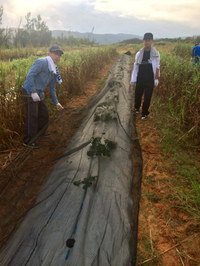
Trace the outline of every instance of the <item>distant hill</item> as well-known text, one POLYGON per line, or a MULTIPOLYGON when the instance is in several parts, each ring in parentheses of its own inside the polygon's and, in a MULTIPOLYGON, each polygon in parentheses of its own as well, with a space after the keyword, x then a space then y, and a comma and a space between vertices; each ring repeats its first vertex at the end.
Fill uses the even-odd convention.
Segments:
POLYGON ((60 30, 52 30, 52 36, 56 38, 59 36, 67 37, 72 36, 76 38, 88 38, 89 40, 99 44, 112 44, 121 42, 128 39, 132 39, 136 38, 140 39, 144 38, 141 36, 130 34, 121 34, 123 33, 115 34, 96 34, 89 32, 83 33, 70 31, 60 30))

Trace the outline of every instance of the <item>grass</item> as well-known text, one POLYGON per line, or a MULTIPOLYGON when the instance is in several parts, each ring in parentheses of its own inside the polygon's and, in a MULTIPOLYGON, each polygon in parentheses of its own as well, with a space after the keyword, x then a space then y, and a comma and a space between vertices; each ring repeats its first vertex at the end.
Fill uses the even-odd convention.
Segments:
MULTIPOLYGON (((5 62, 0 64, 0 139, 2 140, 0 143, 0 150, 7 150, 16 147, 17 141, 22 141, 22 137, 24 129, 25 111, 25 104, 22 95, 22 87, 28 72, 32 64, 40 56, 31 56, 25 59, 21 59, 5 62)), ((59 102, 65 101, 65 97, 71 97, 83 93, 89 81, 93 80, 98 77, 99 73, 117 54, 115 49, 112 45, 108 47, 104 47, 86 48, 85 50, 73 51, 70 53, 65 53, 62 57, 60 62, 58 65, 61 76, 63 81, 61 85, 56 86, 57 95, 59 102)), ((50 116, 51 118, 55 113, 57 109, 52 105, 48 89, 45 93, 50 116)))
MULTIPOLYGON (((160 141, 156 143, 157 148, 162 154, 158 160, 154 164, 152 157, 146 156, 144 161, 142 190, 140 227, 138 243, 137 262, 138 266, 146 260, 154 257, 150 243, 149 229, 146 223, 149 216, 162 216, 162 221, 169 231, 168 237, 173 239, 173 235, 176 230, 182 226, 181 228, 194 226, 189 234, 194 235, 200 224, 200 179, 199 156, 198 150, 200 149, 199 135, 200 129, 199 110, 199 77, 200 73, 198 67, 192 63, 191 58, 192 47, 187 45, 177 46, 172 45, 168 46, 163 46, 155 45, 161 55, 161 75, 159 87, 155 89, 152 101, 154 117, 156 122, 146 121, 145 127, 149 127, 149 131, 153 133, 157 131, 161 133, 160 141), (158 173, 154 180, 152 168, 158 173), (185 221, 179 217, 182 213, 186 216, 185 221), (159 206, 166 206, 159 213, 159 206), (147 164, 150 160, 151 167, 147 164)), ((151 133, 145 135, 145 132, 142 124, 138 123, 138 131, 141 136, 140 145, 145 149, 152 140, 151 133)), ((158 260, 146 262, 143 265, 165 265, 161 255, 158 260)), ((186 262, 185 253, 180 253, 181 258, 186 262)), ((180 241, 187 237, 187 232, 186 235, 179 235, 180 241)), ((193 251, 188 246, 188 252, 193 251)), ((190 245, 191 241, 186 244, 190 245)), ((157 151, 153 151, 155 155, 157 151)))
POLYGON ((184 59, 186 59, 191 58, 192 54, 192 50, 194 46, 193 44, 176 44, 173 48, 172 52, 173 52, 174 55, 179 56, 184 59))
MULTIPOLYGON (((162 134, 161 142, 158 147, 163 152, 163 157, 157 162, 155 162, 155 168, 161 172, 166 169, 168 175, 168 179, 161 180, 163 185, 168 184, 168 190, 164 196, 166 201, 170 206, 170 208, 180 210, 187 213, 190 220, 193 220, 195 224, 200 224, 200 171, 198 157, 199 142, 198 141, 198 130, 199 126, 198 121, 199 105, 199 73, 195 67, 190 63, 181 66, 180 59, 187 60, 181 54, 172 56, 168 55, 172 48, 164 46, 161 52, 162 59, 161 66, 162 71, 161 74, 160 84, 157 91, 153 96, 152 103, 156 120, 156 129, 162 134), (194 124, 196 127, 190 131, 194 124)), ((143 233, 141 241, 143 245, 138 247, 138 260, 140 263, 147 259, 157 254, 152 249, 150 239, 148 234, 143 233)), ((83 73, 80 70, 80 59, 75 51, 72 55, 67 55, 63 60, 67 62, 74 58, 74 65, 71 69, 69 64, 67 66, 70 73, 74 70, 73 74, 78 80, 83 73)), ((145 198, 141 197, 141 203, 145 203, 146 199, 151 204, 158 203, 161 195, 155 194, 151 191, 144 192, 145 198)), ((164 214, 167 222, 172 228, 176 229, 179 220, 173 219, 173 215, 166 210, 164 214)), ((121 54, 130 50, 133 55, 140 48, 135 46, 125 47, 119 49, 121 54)), ((156 182, 151 174, 147 174, 145 180, 148 186, 156 186, 156 182)), ((156 265, 160 263, 161 258, 159 257, 144 264, 147 265, 156 265)), ((20 88, 20 72, 17 72, 17 66, 15 66, 15 78, 20 88)), ((5 84, 6 76, 2 67, 2 85, 5 84)), ((97 58, 91 52, 91 61, 93 66, 93 62, 97 58)), ((0 135, 4 129, 0 126, 0 135)), ((148 141, 151 141, 151 137, 148 137, 148 141)), ((85 62, 84 69, 87 65, 87 62, 85 62)), ((155 242, 152 247, 156 248, 155 242)), ((181 53, 185 54, 183 48, 181 53)), ((5 131, 2 133, 6 134, 9 133, 5 131)), ((85 61, 84 56, 81 61, 85 61)), ((24 61, 20 67, 23 67, 24 61)), ((62 98, 62 90, 60 94, 62 98)), ((1 104, 5 104, 3 100, 1 104)), ((141 140, 141 145, 144 143, 141 140)))
MULTIPOLYGON (((138 254, 137 259, 139 261, 144 261, 149 259, 150 256, 153 259, 150 261, 145 263, 144 265, 147 266, 154 266, 159 264, 160 260, 159 256, 155 256, 159 254, 158 252, 152 251, 151 243, 148 235, 144 240, 143 238, 143 248, 139 248, 138 250, 138 254), (156 258, 153 258, 154 257, 156 258)), ((137 266, 143 265, 139 263, 137 266)))
MULTIPOLYGON (((187 136, 182 137, 185 133, 182 127, 179 126, 179 122, 176 118, 170 111, 169 107, 161 97, 154 93, 151 103, 151 115, 153 112, 153 119, 146 120, 145 124, 138 121, 137 130, 141 139, 140 144, 142 148, 144 156, 144 160, 142 192, 139 225, 139 232, 137 256, 137 266, 142 265, 168 265, 167 258, 162 256, 157 245, 161 236, 161 242, 166 236, 166 243, 168 238, 168 245, 174 246, 169 239, 174 240, 173 244, 174 243, 180 242, 189 236, 193 236, 199 232, 200 218, 200 172, 198 146, 193 148, 197 140, 189 141, 187 136), (153 153, 149 158, 148 147, 146 154, 145 149, 151 144, 156 145, 156 149, 152 151, 153 153), (152 238, 149 231, 148 221, 151 216, 151 225, 157 232, 154 231, 152 238), (187 228, 187 232, 185 231, 180 235, 176 233, 179 228, 187 228), (153 133, 159 133, 158 141, 154 139, 157 134, 153 133), (152 246, 148 243, 153 243, 153 248, 154 252, 152 252, 152 246), (179 215, 183 215, 185 220, 182 219, 179 215), (161 154, 159 159, 156 154, 161 154), (158 228, 163 226, 163 230, 158 228), (174 239, 174 233, 177 237, 174 239), (152 142, 153 138, 156 143, 152 142), (154 163, 154 155, 156 158, 154 163)), ((193 250, 195 244, 190 240, 185 243, 186 248, 178 247, 180 254, 176 253, 176 256, 181 257, 187 264, 188 257, 184 254, 196 254, 197 250, 193 250)), ((169 258, 175 255, 176 249, 173 249, 169 255, 167 252, 169 258)), ((193 265, 199 265, 194 258, 193 265)))
POLYGON ((154 96, 154 102, 156 107, 155 112, 158 123, 158 127, 164 137, 162 139, 162 143, 161 147, 164 157, 167 161, 168 167, 170 164, 170 170, 176 177, 170 178, 173 185, 171 189, 172 196, 173 196, 176 203, 176 207, 190 213, 197 222, 200 223, 200 173, 199 158, 198 149, 195 149, 192 142, 188 143, 188 141, 183 138, 179 139, 183 136, 183 132, 179 128, 175 126, 174 117, 170 115, 168 108, 166 107, 158 108, 161 103, 160 98, 154 96), (165 123, 161 123, 164 119, 165 123))
POLYGON ((160 202, 160 200, 161 198, 156 194, 152 192, 151 193, 145 192, 144 194, 147 198, 149 201, 156 202, 154 203, 160 202))
POLYGON ((199 94, 199 82, 200 72, 197 65, 195 65, 189 60, 182 62, 179 56, 170 55, 166 53, 161 51, 161 64, 162 74, 161 74, 159 90, 155 90, 157 95, 162 98, 162 103, 168 107, 169 111, 169 115, 174 119, 173 123, 176 122, 176 127, 183 132, 183 136, 190 140, 195 138, 196 142, 195 146, 199 144, 199 132, 200 128, 199 105, 200 101, 199 94))
MULTIPOLYGON (((199 84, 200 72, 197 67, 190 62, 187 62, 190 57, 191 45, 160 45, 156 44, 155 47, 160 51, 161 57, 161 69, 162 69, 158 94, 164 100, 163 104, 167 105, 171 115, 177 123, 176 127, 184 133, 180 138, 190 140, 196 138, 196 143, 193 145, 199 145, 200 120, 199 113, 199 84)), ((0 149, 3 150, 13 147, 13 140, 16 138, 17 134, 21 135, 24 127, 24 113, 23 100, 21 96, 21 89, 27 73, 34 61, 40 56, 37 50, 32 47, 28 47, 24 50, 20 48, 18 51, 12 50, 19 57, 25 53, 29 58, 15 60, 1 63, 0 68, 0 102, 1 104, 0 113, 5 113, 6 118, 0 121, 0 137, 4 138, 4 142, 0 149), (14 124, 17 121, 16 125, 21 125, 16 128, 14 124), (11 93, 11 87, 14 90, 11 93), (5 97, 7 100, 5 103, 5 97), (18 111, 16 112, 16 106, 18 111)), ((111 46, 87 48, 78 51, 76 47, 72 52, 67 52, 63 55, 59 64, 59 68, 63 81, 62 85, 57 87, 57 92, 58 98, 61 103, 63 98, 79 94, 83 92, 88 81, 97 77, 100 70, 116 56, 116 48, 119 54, 123 54, 129 50, 132 54, 133 62, 136 53, 143 45, 126 45, 122 46, 116 45, 111 46)), ((56 111, 49 100, 48 103, 51 117, 56 111)), ((39 51, 46 53, 48 49, 44 47, 39 51)))

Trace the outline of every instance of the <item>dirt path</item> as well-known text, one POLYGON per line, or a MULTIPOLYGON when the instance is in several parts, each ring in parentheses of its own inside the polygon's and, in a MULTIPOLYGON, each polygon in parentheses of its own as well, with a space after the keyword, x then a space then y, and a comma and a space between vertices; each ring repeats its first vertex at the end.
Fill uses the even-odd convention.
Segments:
MULTIPOLYGON (((179 211, 175 208, 172 196, 169 193, 170 183, 169 176, 173 174, 165 169, 163 162, 163 155, 160 149, 160 144, 162 140, 163 136, 158 130, 152 107, 152 111, 150 117, 145 121, 141 121, 139 116, 136 117, 137 130, 143 157, 143 169, 142 192, 140 207, 138 239, 138 256, 137 265, 167 266, 192 265, 200 265, 200 235, 198 235, 200 230, 193 220, 184 213, 179 211), (162 251, 165 254, 159 255, 162 251), (152 258, 157 254, 157 258, 152 258)), ((79 126, 81 120, 80 107, 86 105, 88 101, 96 92, 101 87, 100 82, 107 75, 114 61, 101 72, 99 79, 88 84, 87 90, 82 95, 69 99, 65 105, 66 109, 57 114, 47 130, 51 133, 51 138, 41 138, 39 142, 41 149, 28 152, 23 152, 23 162, 19 162, 20 160, 15 163, 15 172, 12 172, 11 178, 8 183, 6 179, 9 170, 2 176, 0 193, 1 197, 1 211, 0 218, 1 222, 0 243, 2 248, 25 215, 27 211, 34 203, 38 193, 54 163, 44 164, 49 161, 57 157, 63 153, 63 147, 67 147, 71 138, 79 126)), ((4 166, 10 162, 22 149, 20 145, 17 150, 11 151, 7 153, 1 153, 0 158, 0 165, 4 166)))
POLYGON ((171 178, 175 178, 173 170, 173 165, 170 165, 171 169, 168 167, 170 163, 165 159, 161 149, 162 138, 164 137, 158 129, 158 122, 155 118, 153 104, 151 107, 151 113, 146 121, 142 121, 140 115, 137 115, 136 121, 136 125, 142 153, 143 161, 143 178, 142 182, 139 221, 137 265, 157 265, 161 266, 200 265, 200 230, 199 226, 192 217, 176 208, 176 203, 171 192, 171 178), (158 256, 154 258, 157 254, 158 256))
POLYGON ((44 183, 46 178, 50 172, 56 161, 50 162, 54 159, 60 156, 66 149, 72 137, 78 128, 84 116, 81 107, 85 106, 91 98, 102 86, 102 81, 107 78, 108 73, 116 59, 114 59, 111 63, 104 68, 101 72, 98 79, 88 82, 86 89, 82 95, 66 99, 66 102, 61 101, 65 109, 58 112, 56 114, 50 122, 48 130, 51 134, 51 136, 47 138, 40 138, 36 141, 40 144, 41 148, 37 150, 23 147, 21 142, 19 140, 19 148, 0 153, 0 165, 1 169, 0 182, 0 234, 0 249, 3 248, 24 217, 27 212, 35 202, 38 193, 44 183), (10 163, 15 157, 15 162, 10 165, 10 163))

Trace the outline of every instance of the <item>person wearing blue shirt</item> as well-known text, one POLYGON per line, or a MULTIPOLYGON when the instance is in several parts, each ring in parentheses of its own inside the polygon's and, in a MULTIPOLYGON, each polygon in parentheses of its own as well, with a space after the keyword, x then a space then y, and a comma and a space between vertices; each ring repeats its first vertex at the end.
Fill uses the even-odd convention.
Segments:
POLYGON ((199 44, 195 44, 195 46, 192 51, 192 58, 194 58, 194 63, 199 65, 200 50, 200 48, 199 44))
MULTIPOLYGON (((62 49, 57 45, 53 45, 49 50, 49 55, 44 58, 40 58, 35 61, 31 67, 26 77, 26 79, 23 85, 23 95, 26 105, 25 135, 23 141, 23 145, 33 148, 41 148, 36 142, 32 140, 39 131, 48 123, 49 115, 47 104, 43 93, 47 86, 48 86, 52 101, 53 104, 59 109, 63 109, 62 105, 58 101, 55 87, 56 81, 60 84, 62 81, 56 64, 60 61, 61 56, 63 53, 62 49)), ((50 134, 46 132, 43 136, 49 136, 50 134)))

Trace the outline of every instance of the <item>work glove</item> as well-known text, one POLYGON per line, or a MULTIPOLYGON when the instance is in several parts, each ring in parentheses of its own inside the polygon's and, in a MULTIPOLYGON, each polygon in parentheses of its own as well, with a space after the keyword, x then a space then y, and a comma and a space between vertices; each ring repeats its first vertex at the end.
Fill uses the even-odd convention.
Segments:
POLYGON ((154 82, 154 85, 157 87, 159 83, 158 79, 157 78, 154 82))
POLYGON ((56 105, 57 110, 60 110, 65 108, 58 102, 56 105))
POLYGON ((40 101, 40 99, 39 95, 35 92, 36 93, 31 93, 31 96, 34 102, 40 101))

